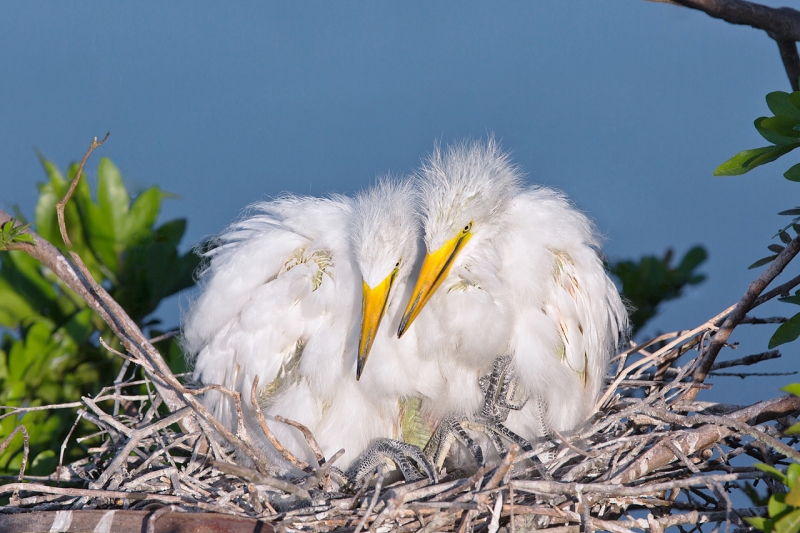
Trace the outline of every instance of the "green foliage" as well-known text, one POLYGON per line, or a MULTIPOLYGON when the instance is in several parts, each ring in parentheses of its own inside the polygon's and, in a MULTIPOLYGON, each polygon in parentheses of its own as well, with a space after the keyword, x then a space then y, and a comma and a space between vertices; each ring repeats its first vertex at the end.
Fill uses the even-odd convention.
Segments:
POLYGON ((661 303, 679 297, 686 286, 699 284, 705 279, 705 275, 697 273, 697 269, 707 258, 707 251, 702 246, 695 246, 684 255, 676 268, 672 266, 674 252, 669 248, 661 259, 655 256, 644 256, 639 261, 625 260, 609 264, 609 269, 621 282, 623 295, 636 309, 630 316, 634 333, 639 330, 651 319, 655 316, 661 303))
MULTIPOLYGON (((769 117, 760 117, 753 122, 757 130, 772 146, 743 151, 737 154, 717 168, 714 174, 718 176, 730 176, 743 174, 758 166, 773 161, 800 146, 800 92, 787 93, 778 91, 770 93, 766 96, 767 105, 775 116, 769 117)), ((751 269, 767 265, 774 261, 793 239, 790 231, 794 231, 795 237, 800 236, 800 206, 780 212, 779 215, 793 217, 791 221, 776 234, 780 241, 769 245, 770 254, 754 262, 749 268, 751 269)), ((795 340, 800 336, 800 312, 778 327, 768 343, 770 349, 795 340)), ((800 182, 800 164, 795 164, 784 173, 785 178, 794 182, 800 182)), ((800 305, 800 290, 793 296, 779 299, 786 303, 800 305)))
POLYGON ((24 243, 33 244, 34 240, 32 235, 23 232, 32 224, 16 225, 16 220, 12 219, 0 226, 0 251, 8 250, 10 246, 16 243, 24 243))
MULTIPOLYGON (((714 175, 719 176, 731 176, 744 174, 752 169, 775 160, 800 146, 800 92, 787 93, 779 91, 770 93, 766 97, 767 105, 775 116, 769 117, 759 117, 753 122, 757 130, 772 145, 764 147, 742 151, 723 163, 715 170, 714 175)), ((791 181, 800 181, 800 165, 795 165, 783 175, 791 181)))
MULTIPOLYGON (((767 505, 768 517, 744 518, 750 525, 761 531, 767 532, 790 533, 800 533, 800 478, 800 464, 794 463, 790 464, 785 472, 772 466, 761 463, 756 463, 755 467, 766 473, 789 489, 768 496, 760 496, 754 488, 748 485, 747 492, 756 505, 767 505)), ((800 397, 800 384, 793 384, 783 388, 783 390, 800 397)), ((795 424, 785 432, 787 433, 800 433, 800 424, 795 424)))
MULTIPOLYGON (((93 394, 113 381, 121 362, 99 346, 99 336, 117 348, 118 343, 102 320, 75 294, 37 261, 21 251, 9 251, 0 255, 0 328, 5 331, 0 342, 0 405, 30 407, 75 401, 82 395, 93 394)), ((109 159, 101 159, 97 171, 97 197, 93 199, 86 177, 82 178, 65 210, 65 217, 73 251, 79 254, 92 274, 137 322, 142 324, 163 299, 193 284, 192 274, 200 260, 193 254, 180 255, 177 248, 186 228, 185 220, 172 220, 156 228, 155 224, 165 193, 154 186, 131 200, 119 172, 109 159)), ((23 421, 30 436, 32 474, 50 474, 57 462, 58 449, 73 424, 74 412, 44 410, 0 419, 0 443, 23 421)), ((55 206, 65 194, 79 166, 71 165, 65 179, 53 164, 42 159, 48 180, 39 185, 40 195, 35 214, 35 231, 62 250, 66 249, 59 230, 55 206)), ((0 473, 12 473, 18 470, 22 456, 22 437, 16 436, 0 458, 0 473)), ((28 242, 21 228, 8 223, 0 227, 0 243, 28 242)), ((67 451, 64 461, 74 460, 84 453, 74 440, 97 427, 78 424, 67 451)), ((174 341, 167 341, 159 347, 177 362, 179 349, 174 341)))

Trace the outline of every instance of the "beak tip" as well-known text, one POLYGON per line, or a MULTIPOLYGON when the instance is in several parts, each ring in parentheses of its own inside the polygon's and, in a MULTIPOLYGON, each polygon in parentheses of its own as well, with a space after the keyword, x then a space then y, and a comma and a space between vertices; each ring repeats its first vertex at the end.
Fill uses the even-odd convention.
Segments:
POLYGON ((357 381, 359 381, 362 373, 363 371, 364 364, 364 360, 360 356, 357 360, 356 377, 357 381))

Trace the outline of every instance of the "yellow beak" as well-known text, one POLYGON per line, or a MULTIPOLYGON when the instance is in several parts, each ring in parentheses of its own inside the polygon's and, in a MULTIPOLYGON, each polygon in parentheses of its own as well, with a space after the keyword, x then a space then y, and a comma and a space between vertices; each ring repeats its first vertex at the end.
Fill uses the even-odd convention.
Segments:
POLYGON ((420 273, 400 324, 398 331, 398 337, 402 336, 447 276, 459 252, 472 236, 471 231, 464 231, 444 244, 440 249, 427 254, 421 267, 420 273))
POLYGON ((363 281, 363 285, 361 333, 360 337, 357 364, 357 381, 361 375, 382 319, 385 313, 391 287, 398 271, 396 267, 387 278, 375 287, 371 288, 363 281))

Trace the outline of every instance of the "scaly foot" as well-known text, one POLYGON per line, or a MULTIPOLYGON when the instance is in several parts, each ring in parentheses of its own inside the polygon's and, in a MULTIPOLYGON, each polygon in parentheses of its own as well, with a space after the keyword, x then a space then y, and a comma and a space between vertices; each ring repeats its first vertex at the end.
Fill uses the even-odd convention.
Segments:
POLYGON ((374 441, 351 465, 344 474, 350 485, 354 488, 361 486, 366 476, 382 463, 396 465, 402 474, 406 481, 415 481, 428 477, 433 483, 438 480, 434 469, 428 459, 419 447, 395 439, 382 438, 374 441))
POLYGON ((516 389, 515 374, 510 354, 496 358, 491 373, 481 377, 478 384, 484 394, 484 402, 480 411, 472 416, 458 416, 448 417, 443 420, 426 446, 425 453, 430 458, 436 470, 440 471, 447 456, 454 442, 458 441, 472 452, 478 466, 483 466, 485 457, 482 449, 467 433, 467 429, 486 434, 499 454, 503 456, 507 451, 504 440, 518 444, 525 452, 533 449, 529 442, 507 428, 504 424, 510 411, 522 409, 528 398, 518 401, 513 400, 516 389))

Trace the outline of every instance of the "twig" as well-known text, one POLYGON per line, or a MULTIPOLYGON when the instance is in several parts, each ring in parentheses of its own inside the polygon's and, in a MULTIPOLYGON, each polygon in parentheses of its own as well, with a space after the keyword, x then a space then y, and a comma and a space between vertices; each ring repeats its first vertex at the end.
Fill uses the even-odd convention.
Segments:
POLYGON ((562 435, 555 429, 551 428, 550 431, 568 448, 576 453, 585 457, 590 458, 596 457, 596 454, 587 452, 578 448, 572 444, 562 435))
POLYGON ((59 459, 57 470, 57 474, 56 481, 59 485, 61 478, 61 474, 63 466, 63 458, 69 441, 75 429, 78 425, 82 417, 82 413, 79 412, 77 417, 75 421, 71 427, 60 448, 59 459))
POLYGON ((711 371, 738 366, 749 366, 765 360, 775 359, 782 357, 780 352, 778 349, 760 353, 729 361, 718 362, 711 366, 710 371, 711 371))
POLYGON ((785 283, 774 288, 764 293, 758 298, 757 298, 753 304, 753 308, 757 307, 770 300, 778 296, 782 296, 785 297, 789 295, 791 290, 800 284, 800 275, 799 275, 785 283))
POLYGON ((62 239, 67 247, 71 248, 72 244, 69 238, 66 226, 64 213, 65 207, 72 195, 81 177, 86 162, 93 151, 104 143, 110 134, 108 131, 106 135, 100 142, 95 137, 83 158, 65 196, 56 204, 57 216, 62 239))
MULTIPOLYGON (((716 333, 698 363, 693 375, 694 381, 703 382, 721 349, 725 344, 733 331, 753 306, 756 299, 767 286, 777 277, 800 250, 800 236, 797 236, 782 250, 769 266, 756 280, 751 283, 746 292, 733 311, 725 320, 721 327, 716 333)), ((687 400, 694 400, 699 389, 689 389, 683 398, 687 400)))
POLYGON ((179 421, 190 413, 190 408, 184 408, 156 422, 145 427, 132 431, 128 440, 112 462, 98 478, 95 482, 91 483, 89 487, 97 489, 102 488, 113 474, 126 462, 129 455, 138 444, 141 439, 161 429, 179 421))
POLYGON ((260 377, 256 375, 253 381, 250 394, 250 402, 255 411, 257 419, 263 434, 273 446, 281 455, 285 459, 293 465, 301 470, 305 470, 309 468, 309 464, 299 459, 280 443, 268 426, 265 419, 260 406, 257 401, 256 396, 256 392, 260 377))
POLYGON ((791 372, 783 372, 761 373, 754 372, 750 373, 737 373, 715 372, 709 372, 708 376, 733 377, 738 377, 744 379, 748 377, 789 376, 798 374, 798 371, 791 372))
POLYGON ((18 481, 21 483, 24 477, 24 472, 27 464, 29 453, 29 436, 26 428, 22 425, 18 425, 0 444, 0 455, 8 447, 12 440, 18 433, 22 433, 23 437, 23 456, 18 477, 18 481))
POLYGON ((785 317, 778 317, 780 316, 761 318, 755 317, 750 315, 746 315, 740 323, 741 324, 761 325, 762 324, 781 324, 786 322, 789 320, 785 317))
POLYGON ((293 484, 277 478, 263 474, 255 470, 247 468, 237 465, 214 460, 211 460, 211 464, 221 471, 238 476, 250 482, 268 485, 287 493, 295 495, 304 500, 312 500, 311 496, 308 491, 293 484))
POLYGON ((55 409, 62 409, 80 407, 84 404, 80 402, 71 402, 67 403, 39 406, 28 407, 6 406, 0 406, 0 409, 12 409, 12 411, 0 415, 0 420, 12 416, 37 411, 43 411, 55 409))
POLYGON ((154 344, 159 342, 176 336, 180 334, 180 330, 176 329, 164 333, 158 336, 149 339, 150 343, 154 344))
POLYGON ((634 486, 626 486, 615 483, 564 483, 555 481, 535 480, 511 480, 510 485, 519 490, 539 494, 568 494, 577 496, 579 492, 597 494, 603 494, 617 496, 638 496, 657 493, 663 491, 694 486, 704 486, 710 483, 719 483, 762 478, 765 474, 757 472, 744 473, 698 476, 665 482, 634 486))
POLYGON ((652 362, 670 351, 688 339, 695 337, 697 334, 708 330, 713 327, 716 322, 730 313, 734 310, 735 306, 731 306, 705 323, 691 330, 683 331, 672 341, 654 353, 639 360, 618 372, 618 375, 595 405, 595 411, 599 410, 614 393, 617 387, 627 376, 631 371, 652 362))
POLYGON ((798 54, 797 46, 795 40, 783 39, 775 39, 778 46, 781 58, 786 72, 793 90, 796 91, 800 90, 800 86, 798 86, 798 76, 800 76, 800 58, 798 54))
POLYGON ((360 533, 363 529, 369 516, 370 516, 377 502, 381 490, 385 475, 383 465, 379 464, 376 468, 378 477, 372 497, 363 517, 359 522, 354 532, 355 533, 360 533))
POLYGON ((290 420, 275 414, 274 419, 278 422, 285 423, 299 430, 303 435, 309 447, 315 455, 316 458, 321 467, 325 462, 325 458, 321 449, 311 431, 303 425, 295 421, 290 420))

